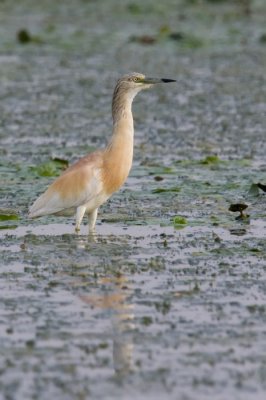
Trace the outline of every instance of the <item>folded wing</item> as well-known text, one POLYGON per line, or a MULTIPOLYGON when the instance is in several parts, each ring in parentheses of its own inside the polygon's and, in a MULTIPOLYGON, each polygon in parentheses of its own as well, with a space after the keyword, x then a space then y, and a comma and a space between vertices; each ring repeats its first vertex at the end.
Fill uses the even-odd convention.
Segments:
POLYGON ((28 217, 33 218, 45 215, 55 214, 71 208, 76 208, 87 203, 102 192, 101 170, 101 152, 91 154, 83 158, 69 168, 58 178, 48 188, 34 203, 30 208, 28 217))

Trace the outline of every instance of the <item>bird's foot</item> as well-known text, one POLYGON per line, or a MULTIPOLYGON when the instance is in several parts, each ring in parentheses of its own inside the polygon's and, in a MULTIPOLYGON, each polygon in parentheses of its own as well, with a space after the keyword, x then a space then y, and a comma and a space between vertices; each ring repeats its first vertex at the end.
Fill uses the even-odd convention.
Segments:
POLYGON ((88 240, 92 242, 96 242, 98 241, 98 237, 95 229, 90 229, 89 232, 88 236, 88 240))

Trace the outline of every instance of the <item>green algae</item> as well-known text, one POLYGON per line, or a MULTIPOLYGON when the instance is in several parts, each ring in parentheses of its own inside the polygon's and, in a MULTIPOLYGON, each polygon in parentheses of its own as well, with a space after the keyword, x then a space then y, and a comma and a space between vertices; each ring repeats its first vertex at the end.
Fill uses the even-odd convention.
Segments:
POLYGON ((18 218, 20 217, 16 214, 12 213, 4 213, 4 215, 2 211, 0 211, 0 221, 16 220, 20 219, 18 218))
POLYGON ((30 167, 30 172, 36 174, 41 177, 51 177, 58 176, 63 170, 67 168, 68 164, 68 161, 66 160, 56 158, 49 161, 45 163, 40 164, 36 166, 30 167))
POLYGON ((188 223, 186 218, 181 216, 175 216, 173 219, 173 223, 175 228, 179 228, 184 227, 188 223))
POLYGON ((206 156, 200 163, 204 165, 211 165, 215 164, 215 165, 221 162, 221 161, 218 156, 214 155, 209 155, 211 156, 206 156))

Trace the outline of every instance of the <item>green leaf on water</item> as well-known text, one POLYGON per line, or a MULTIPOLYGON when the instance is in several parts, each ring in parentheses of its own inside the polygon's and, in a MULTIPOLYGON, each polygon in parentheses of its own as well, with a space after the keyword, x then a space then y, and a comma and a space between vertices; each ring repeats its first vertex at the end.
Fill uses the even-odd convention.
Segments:
POLYGON ((0 230, 4 230, 9 229, 7 230, 14 229, 15 229, 19 226, 15 225, 0 225, 0 230))
POLYGON ((4 209, 0 209, 0 221, 17 220, 19 219, 19 215, 17 214, 15 210, 6 208, 7 209, 2 208, 4 209))
POLYGON ((129 3, 131 4, 128 4, 127 8, 130 13, 137 15, 137 14, 141 14, 141 8, 138 4, 134 3, 129 3))
POLYGON ((181 216, 175 216, 173 219, 173 223, 175 228, 179 228, 180 229, 186 226, 184 225, 187 225, 187 221, 186 218, 185 218, 181 216))
POLYGON ((148 326, 152 324, 153 323, 153 319, 149 316, 143 316, 141 320, 141 323, 144 325, 148 326))
POLYGON ((55 158, 47 162, 30 168, 30 169, 38 175, 42 177, 47 177, 58 176, 62 171, 68 167, 68 161, 63 159, 57 158, 55 158))
POLYGON ((18 220, 20 218, 16 215, 12 215, 12 214, 10 215, 0 214, 0 221, 14 220, 18 220))
POLYGON ((180 188, 178 187, 172 187, 170 188, 157 188, 153 190, 152 191, 153 194, 164 193, 172 192, 175 193, 180 192, 180 188))
POLYGON ((192 35, 187 35, 187 34, 182 38, 181 42, 183 46, 189 48, 194 49, 202 47, 206 43, 204 43, 203 39, 200 38, 196 36, 192 35))
POLYGON ((32 35, 29 31, 25 29, 22 29, 18 31, 16 37, 17 35, 17 41, 22 44, 24 45, 29 43, 42 44, 44 43, 42 39, 38 36, 32 35))
POLYGON ((210 165, 217 164, 221 161, 218 156, 214 155, 209 155, 211 156, 207 156, 202 160, 200 162, 201 164, 206 165, 210 165))
POLYGON ((68 167, 69 165, 69 161, 66 159, 64 159, 59 157, 56 157, 52 158, 52 161, 62 167, 62 169, 64 169, 68 167))
POLYGON ((256 197, 259 196, 260 192, 259 194, 259 188, 257 184, 253 183, 253 185, 252 183, 249 189, 248 194, 248 195, 256 197))

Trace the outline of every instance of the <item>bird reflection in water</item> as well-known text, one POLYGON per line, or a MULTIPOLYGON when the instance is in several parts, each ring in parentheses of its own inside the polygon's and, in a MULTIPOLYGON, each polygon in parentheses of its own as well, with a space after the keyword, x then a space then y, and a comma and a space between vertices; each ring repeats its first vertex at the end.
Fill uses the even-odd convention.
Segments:
POLYGON ((113 363, 116 374, 121 377, 126 375, 134 370, 133 353, 133 331, 135 328, 134 318, 135 320, 134 307, 128 300, 131 292, 128 286, 128 279, 121 274, 114 277, 107 277, 101 278, 100 283, 111 290, 101 296, 85 295, 80 298, 85 302, 99 308, 111 310, 112 314, 111 320, 113 329, 113 363))

